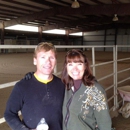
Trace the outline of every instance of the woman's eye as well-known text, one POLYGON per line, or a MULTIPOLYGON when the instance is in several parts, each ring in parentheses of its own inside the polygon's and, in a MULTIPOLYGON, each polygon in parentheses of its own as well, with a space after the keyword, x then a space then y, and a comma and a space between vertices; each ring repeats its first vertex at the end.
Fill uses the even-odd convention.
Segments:
POLYGON ((82 65, 82 63, 78 63, 78 65, 82 65))

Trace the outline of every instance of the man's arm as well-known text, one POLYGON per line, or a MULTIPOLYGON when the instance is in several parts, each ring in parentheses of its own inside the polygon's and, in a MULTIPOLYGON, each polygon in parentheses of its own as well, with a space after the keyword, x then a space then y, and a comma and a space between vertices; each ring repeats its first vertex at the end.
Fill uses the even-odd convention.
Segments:
POLYGON ((5 119, 7 123, 10 127, 11 129, 16 130, 29 130, 23 123, 20 119, 20 118, 18 114, 18 110, 19 112, 22 108, 23 103, 22 100, 22 96, 20 91, 17 85, 16 84, 7 102, 6 109, 4 115, 5 119))

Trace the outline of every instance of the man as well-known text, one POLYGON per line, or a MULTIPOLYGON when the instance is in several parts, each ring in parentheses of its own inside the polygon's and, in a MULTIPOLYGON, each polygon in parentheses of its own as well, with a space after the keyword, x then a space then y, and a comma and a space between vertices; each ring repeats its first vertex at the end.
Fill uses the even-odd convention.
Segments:
POLYGON ((54 46, 50 43, 42 42, 35 48, 33 61, 36 66, 36 71, 30 80, 27 80, 23 79, 17 83, 16 84, 8 100, 6 108, 4 115, 6 121, 11 128, 11 129, 16 130, 25 130, 36 129, 37 125, 41 119, 41 118, 45 118, 46 121, 49 127, 49 130, 62 130, 62 109, 64 94, 64 85, 59 78, 53 75, 54 68, 56 64, 56 51, 54 46), (22 115, 22 119, 21 121, 18 115, 18 111, 21 111, 22 115))

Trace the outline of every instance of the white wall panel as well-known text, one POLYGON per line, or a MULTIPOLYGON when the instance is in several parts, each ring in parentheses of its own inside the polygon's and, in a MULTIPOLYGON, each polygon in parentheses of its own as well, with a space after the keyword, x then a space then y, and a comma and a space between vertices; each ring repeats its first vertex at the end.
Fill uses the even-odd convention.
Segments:
POLYGON ((114 41, 115 39, 115 35, 107 35, 106 38, 106 40, 109 40, 114 41))
POLYGON ((104 36, 84 36, 84 41, 104 41, 104 36))
POLYGON ((109 35, 114 35, 115 33, 115 29, 110 29, 108 30, 107 30, 106 34, 109 35))
POLYGON ((105 30, 101 30, 103 31, 96 31, 88 32, 84 32, 84 35, 104 35, 105 34, 105 30))
MULTIPOLYGON (((115 33, 116 30, 114 29, 108 29, 110 30, 106 30, 106 37, 105 34, 105 30, 101 31, 87 32, 84 33, 83 44, 86 45, 105 45, 103 44, 108 45, 115 45, 115 35, 116 31, 115 33)), ((119 45, 130 45, 130 29, 117 29, 117 34, 116 44, 119 45)), ((124 52, 130 51, 130 48, 125 48, 126 47, 122 48, 119 48, 119 51, 126 51, 124 52)), ((109 48, 107 48, 106 51, 111 51, 111 49, 109 48)))

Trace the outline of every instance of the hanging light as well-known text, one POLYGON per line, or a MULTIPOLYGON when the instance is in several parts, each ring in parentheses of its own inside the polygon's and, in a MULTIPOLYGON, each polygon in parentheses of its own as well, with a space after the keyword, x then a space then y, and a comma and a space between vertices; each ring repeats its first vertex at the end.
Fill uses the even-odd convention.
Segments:
POLYGON ((45 26, 48 26, 49 24, 49 22, 47 20, 45 23, 45 26))
POLYGON ((73 8, 79 8, 80 6, 78 1, 76 0, 74 0, 74 1, 71 6, 73 8))
POLYGON ((114 14, 114 16, 112 20, 114 21, 118 21, 118 19, 117 14, 114 14))

